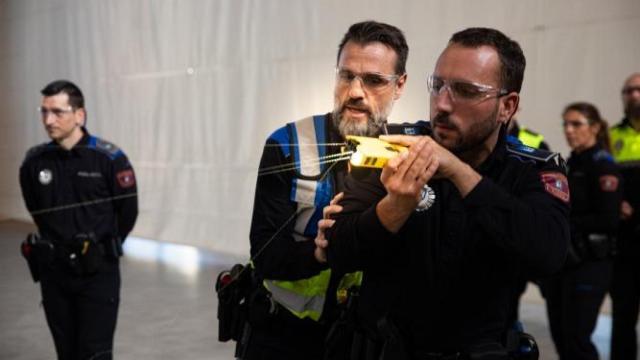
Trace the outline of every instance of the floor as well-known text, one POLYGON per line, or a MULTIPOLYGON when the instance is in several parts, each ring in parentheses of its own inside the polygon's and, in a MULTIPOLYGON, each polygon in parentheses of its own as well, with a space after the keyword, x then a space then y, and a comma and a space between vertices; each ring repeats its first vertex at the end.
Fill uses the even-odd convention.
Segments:
MULTIPOLYGON (((187 246, 167 244, 143 239, 130 238, 125 244, 125 257, 121 260, 122 282, 121 302, 115 342, 115 359, 177 359, 202 360, 233 359, 234 343, 221 343, 217 341, 217 302, 213 286, 215 278, 220 271, 243 259, 235 256, 216 254, 187 246)), ((40 303, 39 288, 30 279, 27 267, 19 253, 19 244, 27 233, 34 230, 32 225, 13 221, 0 221, 0 332, 0 359, 25 360, 30 359, 55 359, 55 353, 40 303)), ((534 286, 529 286, 521 306, 521 316, 526 330, 534 335, 541 348, 541 359, 556 359, 555 353, 548 333, 543 302, 534 286)), ((606 314, 608 307, 605 303, 593 338, 604 360, 608 357, 608 344, 610 333, 610 316, 606 314)))

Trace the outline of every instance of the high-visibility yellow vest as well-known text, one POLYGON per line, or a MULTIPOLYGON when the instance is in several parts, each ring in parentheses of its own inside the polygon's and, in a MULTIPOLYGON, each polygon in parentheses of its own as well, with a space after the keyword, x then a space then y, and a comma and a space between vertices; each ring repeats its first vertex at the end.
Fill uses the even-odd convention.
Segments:
MULTIPOLYGON (((324 169, 320 161, 326 154, 326 123, 328 119, 326 115, 317 115, 288 124, 274 133, 271 138, 279 142, 286 157, 291 155, 297 166, 297 173, 306 176, 312 177, 320 174, 324 169), (316 146, 308 146, 311 144, 319 144, 316 146)), ((272 299, 300 318, 309 318, 316 321, 320 319, 324 305, 331 276, 331 270, 327 269, 309 278, 291 281, 265 279, 263 283, 265 287, 272 294, 272 299)), ((295 222, 293 236, 296 241, 313 241, 317 233, 317 223, 322 217, 322 210, 329 203, 335 192, 330 175, 318 180, 302 179, 294 176, 292 181, 291 200, 298 204, 298 210, 295 222)), ((340 282, 336 296, 341 297, 350 286, 361 284, 362 272, 357 272, 344 275, 340 282)))
POLYGON ((544 140, 543 136, 535 133, 521 126, 518 133, 518 139, 524 144, 531 147, 535 148, 539 148, 544 140))
POLYGON ((640 132, 636 131, 633 127, 628 124, 623 122, 622 124, 617 125, 610 130, 610 134, 611 152, 616 162, 624 167, 631 166, 640 166, 640 132))

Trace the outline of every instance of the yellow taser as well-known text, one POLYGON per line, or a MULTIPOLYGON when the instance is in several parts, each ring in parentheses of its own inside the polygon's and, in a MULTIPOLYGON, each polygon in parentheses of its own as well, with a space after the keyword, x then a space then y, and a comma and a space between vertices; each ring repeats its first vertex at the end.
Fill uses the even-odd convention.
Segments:
POLYGON ((350 162, 352 166, 374 168, 381 168, 386 164, 388 160, 404 152, 408 151, 407 147, 400 145, 389 143, 378 138, 358 136, 346 136, 346 145, 343 149, 343 152, 352 152, 350 162))

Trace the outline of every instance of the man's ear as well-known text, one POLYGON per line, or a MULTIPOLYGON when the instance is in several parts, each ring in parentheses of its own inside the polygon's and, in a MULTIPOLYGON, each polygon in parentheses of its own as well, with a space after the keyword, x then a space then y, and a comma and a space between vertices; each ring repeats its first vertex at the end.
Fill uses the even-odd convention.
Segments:
POLYGON ((84 126, 86 117, 86 113, 84 109, 85 108, 80 108, 75 111, 75 117, 76 125, 79 126, 84 126))
POLYGON ((407 77, 407 73, 404 73, 403 75, 399 77, 395 86, 396 86, 396 90, 394 96, 394 100, 398 100, 401 96, 403 92, 406 83, 407 77))
POLYGON ((506 124, 515 114, 518 108, 519 104, 519 94, 515 92, 512 92, 508 94, 501 97, 501 102, 498 117, 498 121, 502 124, 506 124))

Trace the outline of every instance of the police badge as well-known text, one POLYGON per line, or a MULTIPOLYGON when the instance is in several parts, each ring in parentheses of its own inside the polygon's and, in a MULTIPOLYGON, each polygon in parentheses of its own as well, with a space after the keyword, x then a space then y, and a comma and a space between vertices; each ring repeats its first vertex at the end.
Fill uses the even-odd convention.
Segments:
POLYGON ((416 211, 421 212, 419 211, 424 211, 428 209, 434 204, 436 197, 435 191, 429 186, 425 184, 421 192, 421 200, 418 204, 416 208, 416 211))
POLYGON ((48 169, 44 169, 40 171, 38 175, 39 182, 43 185, 48 185, 52 180, 52 172, 48 169))

